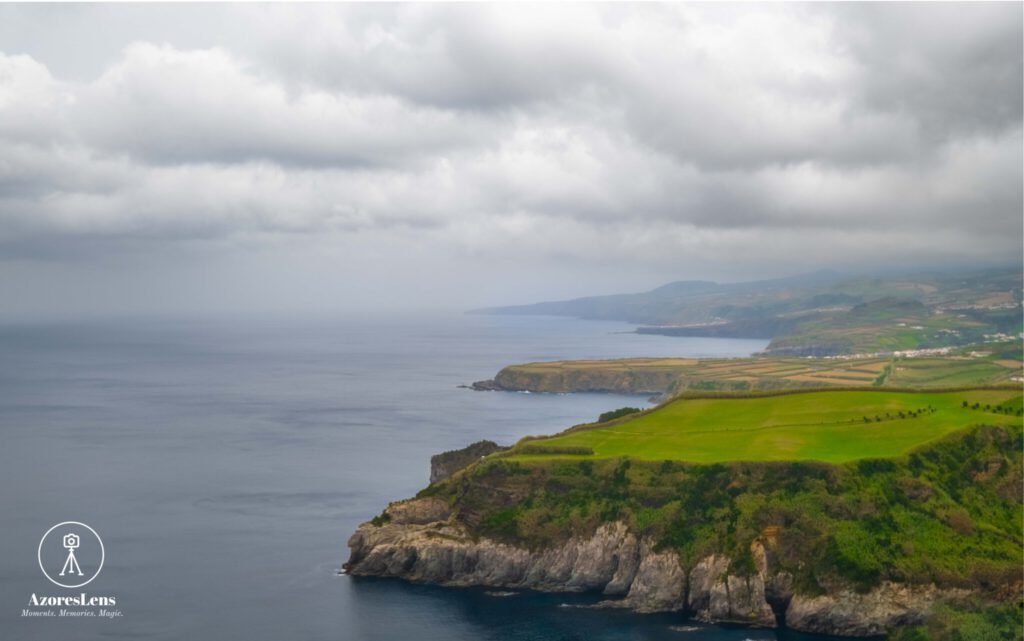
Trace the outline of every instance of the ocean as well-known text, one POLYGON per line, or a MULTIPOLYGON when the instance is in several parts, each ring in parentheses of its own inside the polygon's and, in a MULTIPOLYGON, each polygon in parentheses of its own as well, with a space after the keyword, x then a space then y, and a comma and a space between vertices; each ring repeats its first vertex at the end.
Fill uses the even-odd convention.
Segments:
POLYGON ((432 641, 483 640, 808 640, 822 637, 700 625, 688 632, 673 627, 694 625, 678 615, 646 615, 574 607, 594 602, 597 596, 523 592, 501 598, 476 589, 450 589, 339 575, 350 533, 393 500, 409 497, 427 484, 430 455, 486 438, 508 445, 524 435, 552 433, 619 407, 647 402, 642 397, 592 394, 560 395, 475 392, 457 386, 493 376, 503 365, 536 360, 646 356, 743 356, 764 348, 760 340, 694 339, 633 334, 626 324, 543 317, 436 314, 349 317, 331 320, 224 318, 0 325, 0 503, 5 517, 0 539, 0 638, 43 640, 111 639, 432 641), (102 537, 106 557, 101 574, 79 591, 56 587, 42 574, 37 556, 41 536, 63 520, 87 523, 102 537), (81 594, 116 597, 117 618, 22 617, 31 597, 81 594))

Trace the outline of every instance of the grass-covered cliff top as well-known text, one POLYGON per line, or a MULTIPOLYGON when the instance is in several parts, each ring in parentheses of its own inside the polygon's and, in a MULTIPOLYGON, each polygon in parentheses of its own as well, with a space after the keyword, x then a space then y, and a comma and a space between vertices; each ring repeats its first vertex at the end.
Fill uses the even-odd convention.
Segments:
POLYGON ((448 499, 457 517, 474 533, 522 545, 545 546, 573 535, 588 536, 603 522, 625 520, 639 534, 678 551, 686 564, 712 553, 726 553, 741 570, 750 563, 754 541, 767 548, 781 569, 792 573, 804 590, 814 591, 837 579, 866 587, 886 580, 968 587, 1007 598, 1019 593, 1022 561, 1022 454, 1024 423, 1020 386, 998 388, 925 391, 858 389, 780 392, 742 397, 682 397, 648 411, 628 415, 603 423, 578 426, 553 437, 526 438, 509 450, 492 455, 421 493, 448 499))
POLYGON ((937 392, 877 390, 850 390, 776 394, 741 398, 680 398, 655 409, 597 425, 578 427, 560 435, 523 442, 508 453, 519 459, 572 456, 701 462, 810 460, 838 463, 859 459, 894 457, 948 433, 976 425, 1021 425, 1022 392, 1019 388, 937 392))
POLYGON ((784 461, 701 463, 633 458, 565 457, 489 458, 420 493, 447 499, 461 522, 473 533, 530 547, 546 547, 572 536, 590 536, 604 522, 625 521, 635 533, 679 554, 685 568, 714 552, 730 556, 736 573, 753 573, 755 543, 765 548, 775 571, 789 572, 801 593, 817 593, 840 581, 865 589, 886 581, 968 588, 1000 601, 1019 599, 1022 562, 1022 420, 1003 421, 992 413, 974 412, 976 420, 1004 425, 972 427, 948 434, 899 456, 856 460, 839 464, 784 461))
POLYGON ((728 359, 639 358, 596 361, 592 360, 540 362, 509 366, 500 371, 495 380, 501 388, 512 390, 561 393, 583 391, 634 392, 640 393, 702 391, 733 392, 759 390, 861 386, 931 388, 1009 384, 1024 377, 1020 341, 1003 344, 982 345, 950 356, 822 359, 767 357, 728 359))

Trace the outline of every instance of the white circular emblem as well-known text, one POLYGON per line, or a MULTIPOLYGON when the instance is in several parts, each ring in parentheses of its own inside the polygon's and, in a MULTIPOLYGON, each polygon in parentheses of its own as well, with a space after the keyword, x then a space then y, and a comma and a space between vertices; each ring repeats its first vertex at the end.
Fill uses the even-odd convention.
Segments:
POLYGON ((53 526, 45 533, 40 541, 37 554, 40 568, 45 576, 53 583, 63 588, 79 588, 86 585, 96 578, 101 571, 105 558, 105 551, 102 540, 96 531, 86 524, 75 521, 66 521, 53 526))

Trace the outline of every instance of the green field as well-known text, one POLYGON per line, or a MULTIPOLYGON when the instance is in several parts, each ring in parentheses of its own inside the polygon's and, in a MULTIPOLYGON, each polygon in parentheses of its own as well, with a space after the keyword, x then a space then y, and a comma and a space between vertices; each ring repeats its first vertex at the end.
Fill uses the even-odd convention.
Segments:
POLYGON ((946 392, 900 392, 884 390, 824 391, 745 398, 682 398, 645 413, 596 426, 581 426, 558 436, 524 442, 510 453, 520 460, 534 460, 592 450, 588 458, 630 458, 648 460, 674 460, 698 462, 808 460, 838 463, 860 459, 898 456, 918 446, 949 433, 975 425, 1019 425, 1023 419, 1015 414, 1022 404, 1022 391, 1011 389, 946 392), (995 407, 1010 408, 1010 413, 995 411, 995 407))

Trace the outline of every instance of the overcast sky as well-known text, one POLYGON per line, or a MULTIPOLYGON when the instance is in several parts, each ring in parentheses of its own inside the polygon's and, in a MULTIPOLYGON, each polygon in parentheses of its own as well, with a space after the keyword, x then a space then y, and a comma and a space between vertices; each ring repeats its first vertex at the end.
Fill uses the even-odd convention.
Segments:
POLYGON ((0 298, 4 314, 297 310, 436 305, 468 307, 644 289, 677 279, 737 280, 798 273, 828 267, 850 270, 927 266, 1019 264, 1022 251, 1022 4, 870 4, 848 5, 158 5, 0 5, 0 298))

